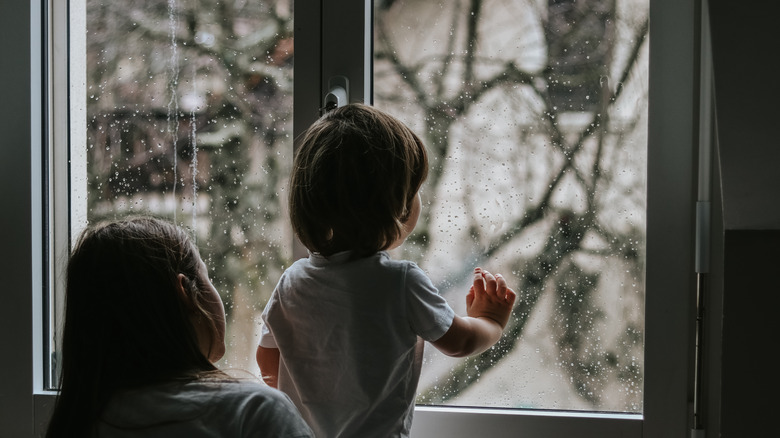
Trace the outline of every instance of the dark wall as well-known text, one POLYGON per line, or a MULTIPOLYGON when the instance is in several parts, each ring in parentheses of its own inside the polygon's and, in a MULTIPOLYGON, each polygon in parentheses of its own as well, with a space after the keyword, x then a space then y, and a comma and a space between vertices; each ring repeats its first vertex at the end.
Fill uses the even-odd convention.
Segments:
POLYGON ((780 119, 780 69, 778 62, 780 38, 778 34, 780 7, 774 2, 736 3, 730 0, 711 0, 710 4, 715 77, 718 135, 720 147, 725 229, 745 230, 780 229, 780 144, 778 140, 780 119))
POLYGON ((778 362, 775 351, 778 347, 777 333, 779 316, 778 256, 777 252, 780 247, 780 230, 726 230, 725 234, 723 318, 721 428, 723 437, 768 436, 767 431, 775 430, 777 426, 776 412, 779 386, 777 376, 778 362))
POLYGON ((764 436, 777 427, 774 412, 780 387, 777 382, 775 353, 778 343, 776 330, 780 319, 780 265, 780 145, 778 141, 780 118, 780 68, 776 67, 779 7, 773 2, 737 3, 730 0, 710 0, 710 5, 715 83, 718 155, 716 174, 718 199, 712 204, 721 210, 715 213, 712 276, 712 295, 707 314, 711 331, 709 345, 709 419, 707 436, 737 437, 764 436))

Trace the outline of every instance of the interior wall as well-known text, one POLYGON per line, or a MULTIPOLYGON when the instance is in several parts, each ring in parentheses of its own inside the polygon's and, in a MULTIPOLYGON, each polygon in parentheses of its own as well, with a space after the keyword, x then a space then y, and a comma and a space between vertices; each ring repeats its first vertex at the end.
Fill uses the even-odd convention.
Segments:
POLYGON ((778 393, 774 355, 780 287, 777 278, 780 242, 780 149, 777 126, 779 116, 780 86, 773 58, 777 56, 776 18, 779 7, 773 2, 746 5, 727 0, 710 0, 715 85, 719 174, 719 182, 713 241, 712 299, 707 310, 710 333, 709 348, 708 424, 707 437, 719 436, 728 437, 764 436, 777 425, 773 413, 778 393))
POLYGON ((780 204, 777 192, 780 187, 780 145, 778 141, 778 117, 780 113, 780 69, 775 67, 778 50, 777 22, 780 10, 780 5, 774 2, 762 2, 758 4, 736 4, 730 0, 710 0, 710 8, 713 49, 714 77, 716 91, 718 138, 722 163, 721 169, 724 211, 724 225, 727 230, 763 230, 780 228, 780 204))
POLYGON ((726 230, 725 235, 723 318, 722 360, 721 437, 765 436, 777 427, 776 412, 778 394, 776 349, 777 345, 777 311, 779 306, 777 275, 777 250, 780 246, 780 230, 726 230))

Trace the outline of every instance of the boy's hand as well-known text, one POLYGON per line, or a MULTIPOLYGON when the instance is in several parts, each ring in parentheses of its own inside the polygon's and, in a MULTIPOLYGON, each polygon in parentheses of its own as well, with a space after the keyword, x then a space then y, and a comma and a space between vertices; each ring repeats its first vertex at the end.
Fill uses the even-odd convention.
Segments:
POLYGON ((474 271, 474 281, 466 297, 467 305, 467 316, 477 318, 483 317, 491 319, 500 325, 503 330, 506 326, 512 309, 516 299, 516 293, 511 289, 507 287, 505 279, 499 273, 495 276, 489 272, 478 267, 474 271))
POLYGON ((467 317, 455 316, 448 331, 432 344, 444 354, 455 357, 462 357, 483 352, 496 343, 501 337, 507 323, 516 299, 516 294, 512 289, 508 288, 504 279, 501 275, 494 275, 480 268, 476 268, 474 272, 474 281, 466 297, 467 305, 467 317))

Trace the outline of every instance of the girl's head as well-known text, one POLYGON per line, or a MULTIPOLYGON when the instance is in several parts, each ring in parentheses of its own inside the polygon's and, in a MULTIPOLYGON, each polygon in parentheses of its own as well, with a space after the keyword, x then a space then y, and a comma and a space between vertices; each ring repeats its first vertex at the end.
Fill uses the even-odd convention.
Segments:
POLYGON ((360 104, 351 104, 328 112, 304 133, 294 163, 290 186, 290 212, 293 228, 302 243, 310 250, 327 256, 340 251, 351 250, 360 255, 367 255, 396 246, 411 232, 419 214, 418 192, 427 175, 428 168, 427 153, 421 140, 399 120, 372 107, 360 104))
POLYGON ((59 420, 84 425, 92 424, 110 395, 119 390, 182 378, 193 378, 216 369, 211 362, 219 359, 224 353, 225 315, 221 300, 208 278, 206 268, 188 234, 170 223, 152 218, 133 218, 92 226, 82 233, 71 254, 67 272, 65 323, 63 332, 61 393, 58 404, 75 416, 71 419, 61 412, 59 420))

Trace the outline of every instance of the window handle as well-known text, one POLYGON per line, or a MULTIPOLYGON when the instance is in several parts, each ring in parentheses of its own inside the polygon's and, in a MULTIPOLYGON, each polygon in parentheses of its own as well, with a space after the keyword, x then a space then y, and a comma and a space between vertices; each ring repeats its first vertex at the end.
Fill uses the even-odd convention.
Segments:
POLYGON ((322 114, 326 113, 332 110, 345 105, 348 103, 349 90, 348 83, 348 79, 344 76, 336 76, 329 79, 328 84, 328 91, 325 95, 323 105, 322 114))

